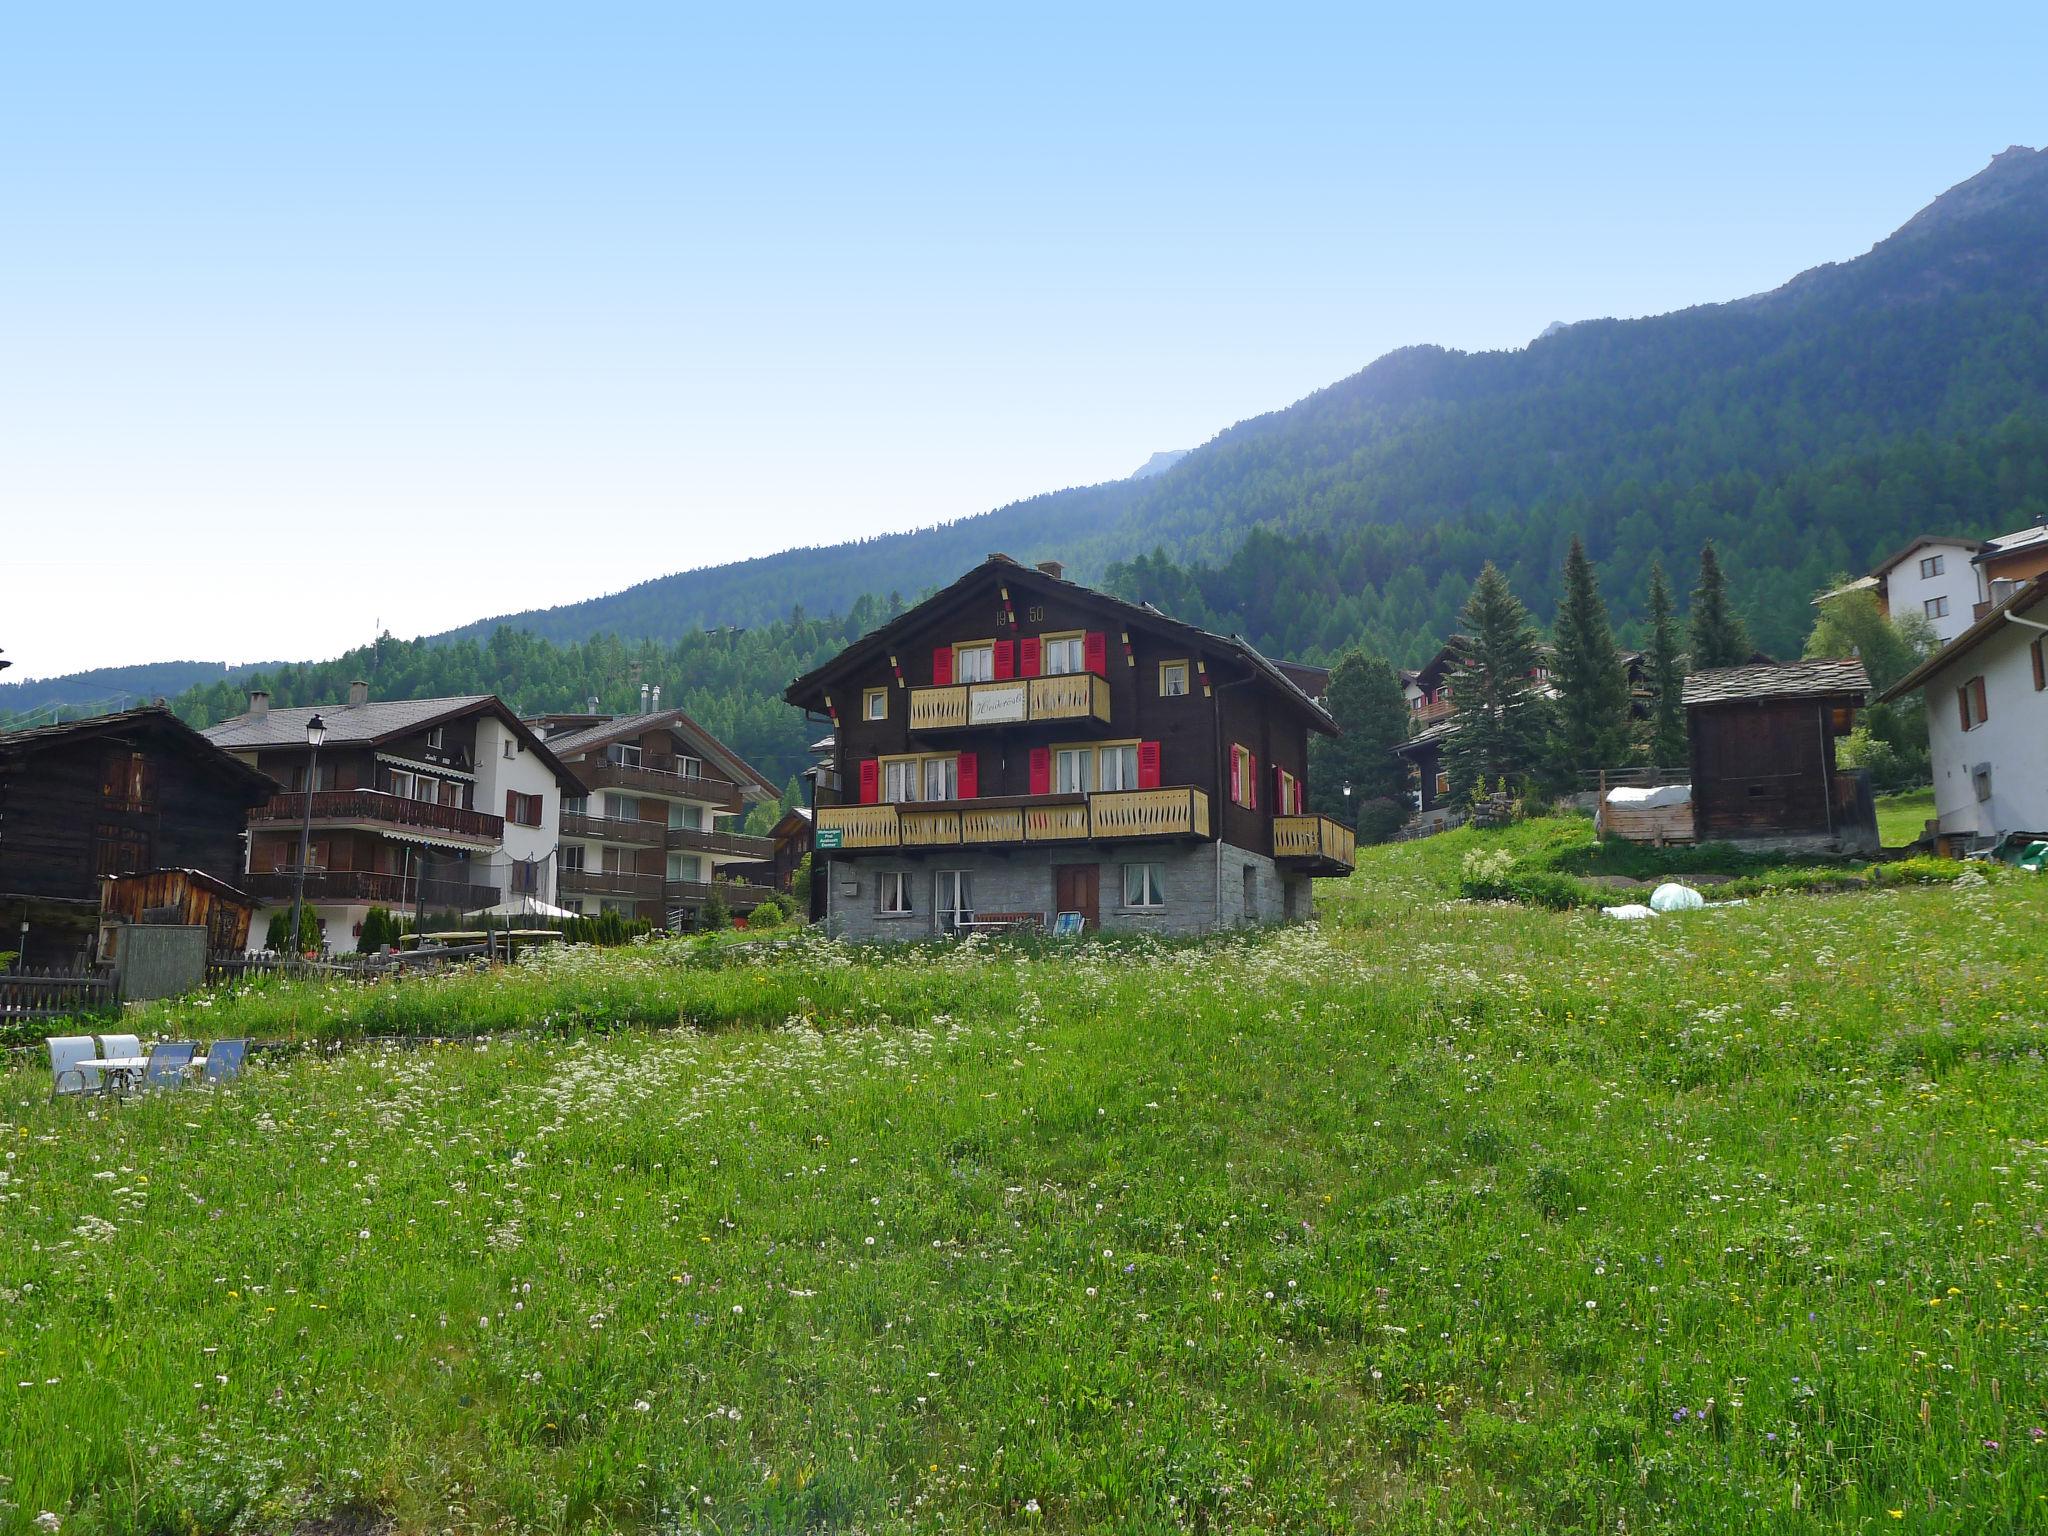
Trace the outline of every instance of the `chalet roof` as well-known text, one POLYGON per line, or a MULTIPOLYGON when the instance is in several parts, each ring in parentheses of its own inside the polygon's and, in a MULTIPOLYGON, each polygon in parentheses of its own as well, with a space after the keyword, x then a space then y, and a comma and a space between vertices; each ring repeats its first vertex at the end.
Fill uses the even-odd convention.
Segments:
POLYGON ((496 695, 486 694, 403 700, 372 700, 356 706, 343 703, 272 707, 260 713, 244 713, 208 729, 204 734, 214 744, 231 752, 306 748, 306 723, 317 713, 326 728, 325 747, 373 747, 433 726, 480 713, 495 714, 560 779, 581 787, 547 744, 496 695))
POLYGON ((1449 716, 1427 727, 1391 749, 1394 754, 1403 756, 1422 748, 1438 744, 1457 733, 1460 723, 1455 716, 1449 716))
POLYGON ((1973 558, 1974 563, 1983 563, 2048 541, 2048 522, 2001 536, 1978 547, 1978 552, 1973 558))
POLYGON ((222 772, 242 778, 250 792, 266 798, 282 788, 273 778, 223 751, 204 733, 194 730, 165 706, 149 706, 0 734, 0 758, 19 759, 43 750, 103 736, 117 737, 138 732, 157 735, 176 749, 210 762, 222 772))
POLYGON ((1984 549, 1982 541, 1953 536, 1921 534, 1881 561, 1870 570, 1870 577, 1880 579, 1920 549, 1932 545, 1958 547, 1973 551, 1984 549))
POLYGON ((822 690, 827 682, 918 627, 932 611, 962 597, 980 582, 993 580, 1028 591, 1040 591, 1089 602, 1132 623, 1196 644, 1235 655, 1246 663, 1288 703, 1306 716, 1314 729, 1333 736, 1339 729, 1327 711, 1294 680, 1281 664, 1266 657, 1241 636, 1217 634, 1171 618, 1149 604, 1133 603, 1018 563, 1004 555, 992 555, 946 587, 853 643, 823 664, 791 682, 783 697, 801 708, 807 696, 822 690))
POLYGON ((2048 600, 2048 580, 2036 580, 2021 585, 2008 597, 1988 610, 1985 615, 1889 688, 1881 697, 1883 702, 1890 702, 1919 688, 1932 677, 1967 656, 1993 634, 2012 627, 2006 615, 2025 613, 2048 600))
POLYGON ((183 866, 161 866, 153 870, 101 876, 103 882, 118 885, 145 881, 167 874, 183 875, 189 882, 252 908, 258 904, 256 898, 214 875, 199 869, 183 866))
POLYGON ((1831 599, 1859 591, 1874 590, 1880 585, 1879 579, 1872 575, 1864 575, 1829 590, 1819 593, 1811 599, 1811 605, 1816 606, 1831 599))
POLYGON ((743 796, 759 803, 780 798, 780 791, 679 707, 650 713, 614 715, 601 723, 551 737, 548 745, 559 755, 571 758, 652 729, 669 729, 678 732, 707 758, 726 770, 742 790, 743 796))
POLYGON ((1868 695, 1870 684, 1862 662, 1854 660, 1806 660, 1784 663, 1760 664, 1702 670, 1686 676, 1681 700, 1687 708, 1768 699, 1854 696, 1860 700, 1868 695))

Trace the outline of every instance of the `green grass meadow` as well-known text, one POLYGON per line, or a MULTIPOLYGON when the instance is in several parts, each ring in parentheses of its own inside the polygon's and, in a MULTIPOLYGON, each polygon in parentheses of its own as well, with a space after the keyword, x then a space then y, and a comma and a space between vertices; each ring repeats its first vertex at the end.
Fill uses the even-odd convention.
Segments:
POLYGON ((2048 1529, 2047 881, 2005 872, 1836 894, 1780 894, 1644 923, 1457 897, 1468 853, 1551 849, 1583 828, 1541 822, 1364 852, 1353 880, 1321 888, 1321 923, 1203 942, 855 951, 821 942, 555 951, 512 970, 358 988, 288 984, 144 1013, 145 1033, 299 1039, 234 1087, 113 1104, 51 1103, 39 1061, 0 1074, 0 1530, 134 1532, 405 1531, 2036 1531, 2048 1529), (458 1037, 415 1048, 336 1042, 390 1032, 458 1037))

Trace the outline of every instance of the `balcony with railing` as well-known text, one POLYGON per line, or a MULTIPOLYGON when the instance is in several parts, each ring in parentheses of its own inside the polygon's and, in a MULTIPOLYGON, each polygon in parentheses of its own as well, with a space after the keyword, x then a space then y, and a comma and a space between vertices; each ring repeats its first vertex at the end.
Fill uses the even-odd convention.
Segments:
POLYGON ((1433 698, 1425 698, 1417 701, 1410 711, 1410 717, 1419 725, 1426 725, 1449 717, 1454 711, 1454 706, 1446 693, 1433 698))
POLYGON ((1053 676, 910 689, 909 724, 913 733, 1046 722, 1092 721, 1108 725, 1111 719, 1109 688, 1106 679, 1091 672, 1053 676))
POLYGON ((665 834, 667 849, 701 852, 760 861, 772 860, 775 845, 771 838, 717 830, 669 827, 665 834))
POLYGON ((914 802, 817 808, 816 846, 821 850, 918 849, 972 846, 1007 847, 1048 843, 1210 837, 1208 794, 1191 786, 1169 788, 943 802, 914 802))
MULTIPOLYGON (((314 791, 310 797, 310 816, 313 826, 324 829, 348 827, 405 829, 426 832, 488 848, 503 843, 503 819, 496 815, 369 789, 314 791)), ((309 813, 308 797, 304 792, 279 794, 249 813, 251 825, 299 824, 309 813)))
POLYGON ((577 812, 563 812, 561 816, 561 834, 565 837, 575 837, 656 847, 661 846, 668 828, 661 822, 622 818, 611 818, 577 812))
POLYGON ((736 810, 740 803, 739 787, 732 782, 682 773, 669 766, 674 760, 664 759, 638 765, 606 760, 571 762, 571 771, 592 791, 611 789, 702 802, 736 810))
POLYGON ((1273 824, 1273 855, 1275 860, 1290 868, 1314 875, 1333 877, 1348 875, 1355 866, 1355 832, 1326 815, 1276 815, 1273 824))
POLYGON ((608 897, 627 900, 660 900, 663 894, 663 875, 657 872, 637 872, 597 869, 564 869, 559 872, 558 884, 562 895, 608 897))
MULTIPOLYGON (((309 904, 363 903, 404 910, 420 907, 437 910, 479 911, 499 904, 501 893, 498 887, 453 880, 419 878, 402 873, 308 867, 304 882, 304 898, 309 904)), ((282 867, 244 877, 249 894, 268 904, 284 904, 294 900, 298 882, 294 867, 282 867)))
POLYGON ((721 881, 714 882, 669 880, 663 886, 664 901, 669 908, 697 906, 708 900, 715 891, 732 911, 743 914, 777 893, 771 887, 747 882, 721 881))

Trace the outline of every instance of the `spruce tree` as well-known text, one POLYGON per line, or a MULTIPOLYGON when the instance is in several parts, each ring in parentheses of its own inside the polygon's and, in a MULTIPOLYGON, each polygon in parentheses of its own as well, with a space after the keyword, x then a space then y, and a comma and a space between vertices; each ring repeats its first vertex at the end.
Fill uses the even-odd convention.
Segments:
POLYGON ((1343 734, 1333 738, 1313 736, 1310 742, 1310 803, 1315 810, 1349 820, 1366 801, 1378 798, 1398 799, 1406 789, 1407 765, 1392 752, 1407 736, 1408 711, 1397 673, 1385 659, 1353 649, 1340 659, 1332 673, 1324 702, 1343 734), (1343 790, 1348 783, 1352 791, 1348 799, 1343 790))
POLYGON ((1472 804, 1505 780, 1511 788, 1522 786, 1543 760, 1548 736, 1548 704, 1536 690, 1532 675, 1539 661, 1539 638, 1526 607, 1515 597, 1502 573, 1489 560, 1480 573, 1459 617, 1463 632, 1452 638, 1453 667, 1450 682, 1455 730, 1445 741, 1444 754, 1454 798, 1472 804))
POLYGON ((1564 587, 1553 635, 1555 652, 1552 675, 1559 696, 1553 708, 1554 721, 1551 766, 1561 785, 1573 787, 1578 771, 1625 766, 1631 756, 1629 687, 1597 580, 1579 537, 1573 536, 1563 572, 1564 587))
POLYGON ((1653 699, 1650 725, 1649 756, 1652 766, 1675 769, 1689 762, 1689 747, 1682 696, 1685 669, 1680 651, 1672 596, 1660 563, 1652 562, 1648 602, 1651 631, 1650 645, 1645 657, 1645 668, 1653 699))
POLYGON ((1692 591, 1690 618, 1690 667, 1694 671, 1743 665, 1754 651, 1744 625, 1730 605, 1721 568, 1710 541, 1701 547, 1699 583, 1692 591))

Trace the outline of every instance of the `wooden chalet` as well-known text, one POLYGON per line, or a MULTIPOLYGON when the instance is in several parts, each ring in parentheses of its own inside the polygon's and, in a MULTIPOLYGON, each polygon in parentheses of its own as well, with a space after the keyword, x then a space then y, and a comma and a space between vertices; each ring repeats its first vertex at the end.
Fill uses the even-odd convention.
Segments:
POLYGON ((0 735, 0 949, 25 949, 23 964, 69 964, 91 953, 95 942, 104 878, 183 868, 230 886, 242 869, 245 818, 279 789, 274 779, 216 747, 164 707, 149 707, 0 735))
POLYGON ((1348 874, 1354 857, 1351 829, 1307 809, 1308 735, 1337 731, 1325 709, 1287 671, 1238 638, 1217 635, 1065 580, 1056 562, 1030 568, 994 555, 963 577, 790 685, 786 699, 832 725, 830 758, 816 775, 814 912, 848 937, 898 937, 1079 912, 1088 926, 1182 932, 1311 915, 1311 876, 1348 874))
POLYGON ((775 852, 772 841, 736 830, 749 806, 774 802, 779 795, 763 776, 680 709, 651 709, 637 714, 546 717, 537 723, 549 747, 587 787, 587 793, 564 800, 562 820, 561 902, 576 912, 614 911, 675 929, 691 926, 716 886, 730 909, 742 913, 774 893, 764 873, 775 852))
POLYGON ((1878 846, 1874 807, 1865 773, 1836 767, 1836 742, 1849 732, 1870 691, 1867 674, 1859 661, 1802 661, 1704 670, 1687 676, 1682 695, 1687 714, 1695 834, 1698 841, 1733 841, 1787 848, 1874 851, 1878 846))

